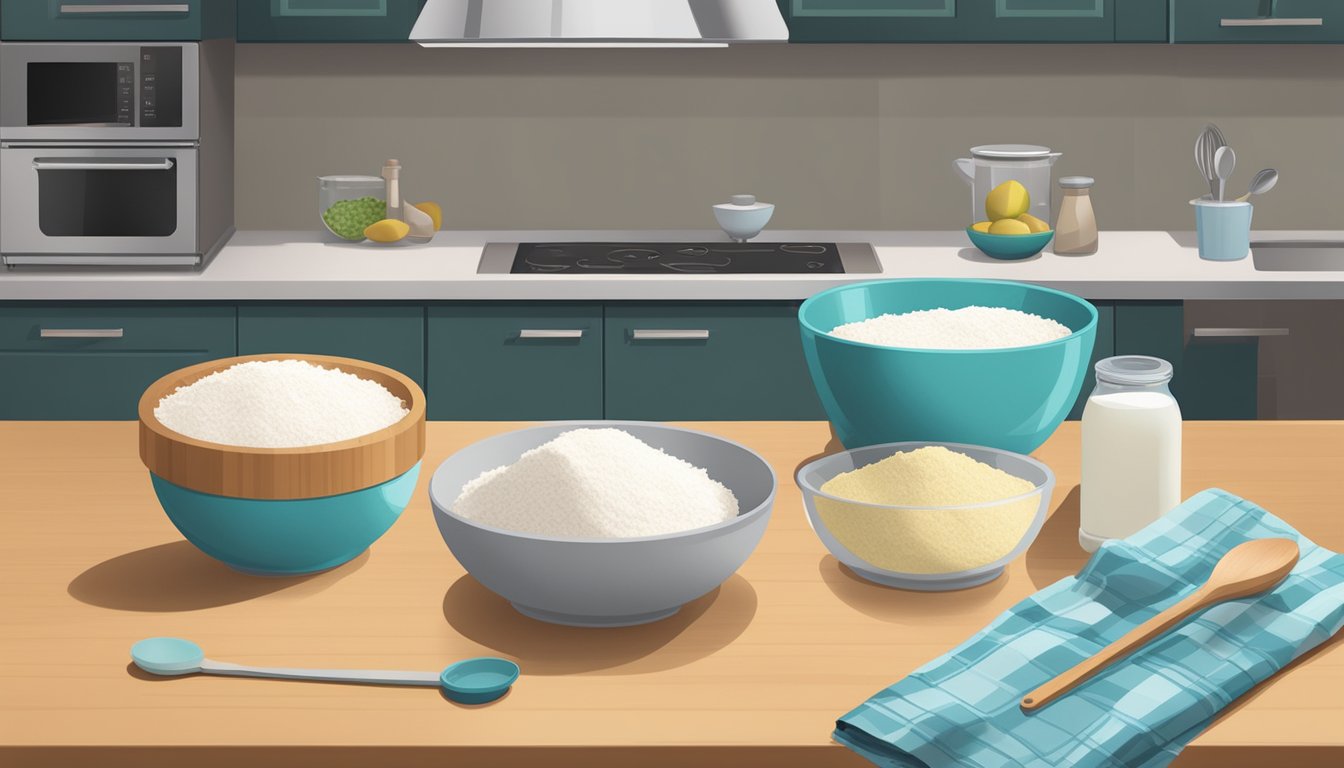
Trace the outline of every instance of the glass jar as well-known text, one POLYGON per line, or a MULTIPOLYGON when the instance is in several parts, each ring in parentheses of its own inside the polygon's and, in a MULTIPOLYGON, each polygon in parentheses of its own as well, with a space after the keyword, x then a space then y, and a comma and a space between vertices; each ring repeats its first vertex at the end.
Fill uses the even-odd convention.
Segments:
POLYGON ((1026 212, 1047 223, 1051 218, 1052 167, 1062 154, 1043 146, 1016 144, 974 146, 970 151, 971 158, 958 158, 953 165, 963 180, 971 186, 971 225, 988 219, 985 207, 986 199, 992 190, 1009 180, 1017 180, 1027 191, 1030 201, 1026 212))
POLYGON ((1104 359, 1095 365, 1096 385, 1085 406, 1082 418, 1082 463, 1079 541, 1084 550, 1095 551, 1105 540, 1128 537, 1161 517, 1181 502, 1181 461, 1182 423, 1180 409, 1168 387, 1173 375, 1172 364, 1159 358, 1142 356, 1121 356, 1104 359))
POLYGON ((375 176, 349 175, 319 176, 319 214, 327 231, 344 240, 356 242, 365 240, 363 232, 367 226, 386 217, 385 183, 382 178, 375 176))
POLYGON ((1055 228, 1054 253, 1068 255, 1084 255, 1096 253, 1098 249, 1098 231, 1089 191, 1095 182, 1093 178, 1084 176, 1067 176, 1060 179, 1059 185, 1063 191, 1063 197, 1060 214, 1055 228))

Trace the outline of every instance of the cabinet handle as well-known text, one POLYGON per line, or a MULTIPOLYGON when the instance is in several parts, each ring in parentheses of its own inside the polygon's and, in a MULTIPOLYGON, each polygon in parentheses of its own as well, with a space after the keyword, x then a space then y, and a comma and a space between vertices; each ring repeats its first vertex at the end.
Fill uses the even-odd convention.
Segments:
POLYGON ((1265 17, 1261 18, 1221 18, 1221 27, 1316 27, 1323 26, 1323 18, 1290 18, 1265 17))
POLYGON ((523 329, 519 331, 519 339, 581 339, 584 333, 584 329, 523 329))
POLYGON ((1252 338, 1290 335, 1290 328, 1274 328, 1270 327, 1262 328, 1216 327, 1193 328, 1192 337, 1227 338, 1252 338))
POLYGON ((190 5, 185 3, 167 4, 61 4, 59 13, 64 14, 89 14, 100 15, 131 13, 166 13, 185 14, 190 12, 190 5))
POLYGON ((123 162, 111 161, 72 161, 41 159, 36 159, 32 161, 33 168, 38 171, 45 170, 171 170, 174 165, 173 160, 168 158, 156 159, 132 160, 123 162))
POLYGON ((124 334, 124 328, 93 328, 87 329, 41 328, 39 332, 40 338, 122 338, 124 334))
POLYGON ((710 331, 705 329, 634 329, 631 334, 633 340, 707 340, 710 336, 710 331))

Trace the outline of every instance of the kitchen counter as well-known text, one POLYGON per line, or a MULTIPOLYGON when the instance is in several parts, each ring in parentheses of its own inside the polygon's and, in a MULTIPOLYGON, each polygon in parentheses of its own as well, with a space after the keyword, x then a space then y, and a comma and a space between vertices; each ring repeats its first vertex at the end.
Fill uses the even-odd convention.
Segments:
MULTIPOLYGON (((52 271, 0 270, 0 300, 408 300, 796 300, 845 282, 886 277, 954 277, 1014 279, 1041 284, 1096 299, 1344 299, 1344 271, 1257 271, 1251 257, 1237 262, 1200 261, 1192 232, 1104 232, 1099 253, 1088 256, 1057 256, 1050 252, 1017 263, 992 260, 971 247, 963 232, 775 231, 762 233, 761 241, 857 241, 874 243, 883 269, 882 275, 584 275, 476 275, 482 245, 488 242, 588 240, 722 241, 726 235, 717 231, 473 231, 439 232, 430 244, 399 247, 321 241, 317 232, 250 231, 237 233, 204 271, 52 271)), ((1268 239, 1344 239, 1339 232, 1274 232, 1255 235, 1268 239)))
MULTIPOLYGON (((751 446, 770 460, 781 482, 773 516, 757 553, 723 586, 665 621, 634 628, 584 631, 526 620, 464 573, 438 537, 425 490, 433 470, 450 452, 512 426, 498 423, 431 423, 420 486, 404 516, 369 552, 342 567, 311 577, 268 579, 234 573, 186 544, 159 510, 136 452, 136 424, 129 422, 0 422, 0 616, 0 764, 133 766, 416 765, 680 766, 867 766, 828 738, 836 717, 968 636, 1022 597, 1078 570, 1086 558, 1077 545, 1079 424, 1067 422, 1037 454, 1058 476, 1050 517, 1036 543, 996 581, 964 592, 922 593, 891 590, 860 581, 841 568, 809 529, 792 476, 797 465, 828 448, 829 428, 816 422, 694 424, 751 446), (438 669, 460 657, 490 653, 519 660, 524 675, 505 699, 483 707, 454 706, 432 690, 201 677, 153 679, 128 666, 132 642, 156 634, 196 639, 212 658, 251 664, 438 669)), ((1185 493, 1216 485, 1262 504, 1329 549, 1343 549, 1344 422, 1202 422, 1185 424, 1185 493)), ((1237 703, 1181 755, 1177 768, 1344 764, 1344 644, 1337 638, 1237 703)))

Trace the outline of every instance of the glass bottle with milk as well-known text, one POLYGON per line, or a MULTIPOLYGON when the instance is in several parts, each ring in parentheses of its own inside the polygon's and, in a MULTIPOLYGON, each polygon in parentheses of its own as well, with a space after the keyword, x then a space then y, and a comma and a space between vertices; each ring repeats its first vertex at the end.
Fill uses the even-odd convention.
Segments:
POLYGON ((1167 387, 1173 376, 1173 366, 1163 359, 1143 356, 1117 356, 1096 363, 1096 385, 1085 406, 1082 418, 1082 467, 1079 542, 1090 553, 1108 539, 1127 537, 1153 522, 1180 503, 1182 422, 1179 406, 1167 387))

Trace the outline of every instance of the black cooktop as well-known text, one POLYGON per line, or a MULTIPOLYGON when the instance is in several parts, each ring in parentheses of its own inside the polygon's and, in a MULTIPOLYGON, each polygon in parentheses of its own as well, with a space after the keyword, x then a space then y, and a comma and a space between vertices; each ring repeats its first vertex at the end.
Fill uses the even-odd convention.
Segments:
POLYGON ((772 274, 845 273, 838 246, 833 243, 665 243, 596 243, 569 242, 565 243, 519 243, 510 269, 510 273, 605 274, 691 274, 748 273, 772 274))

